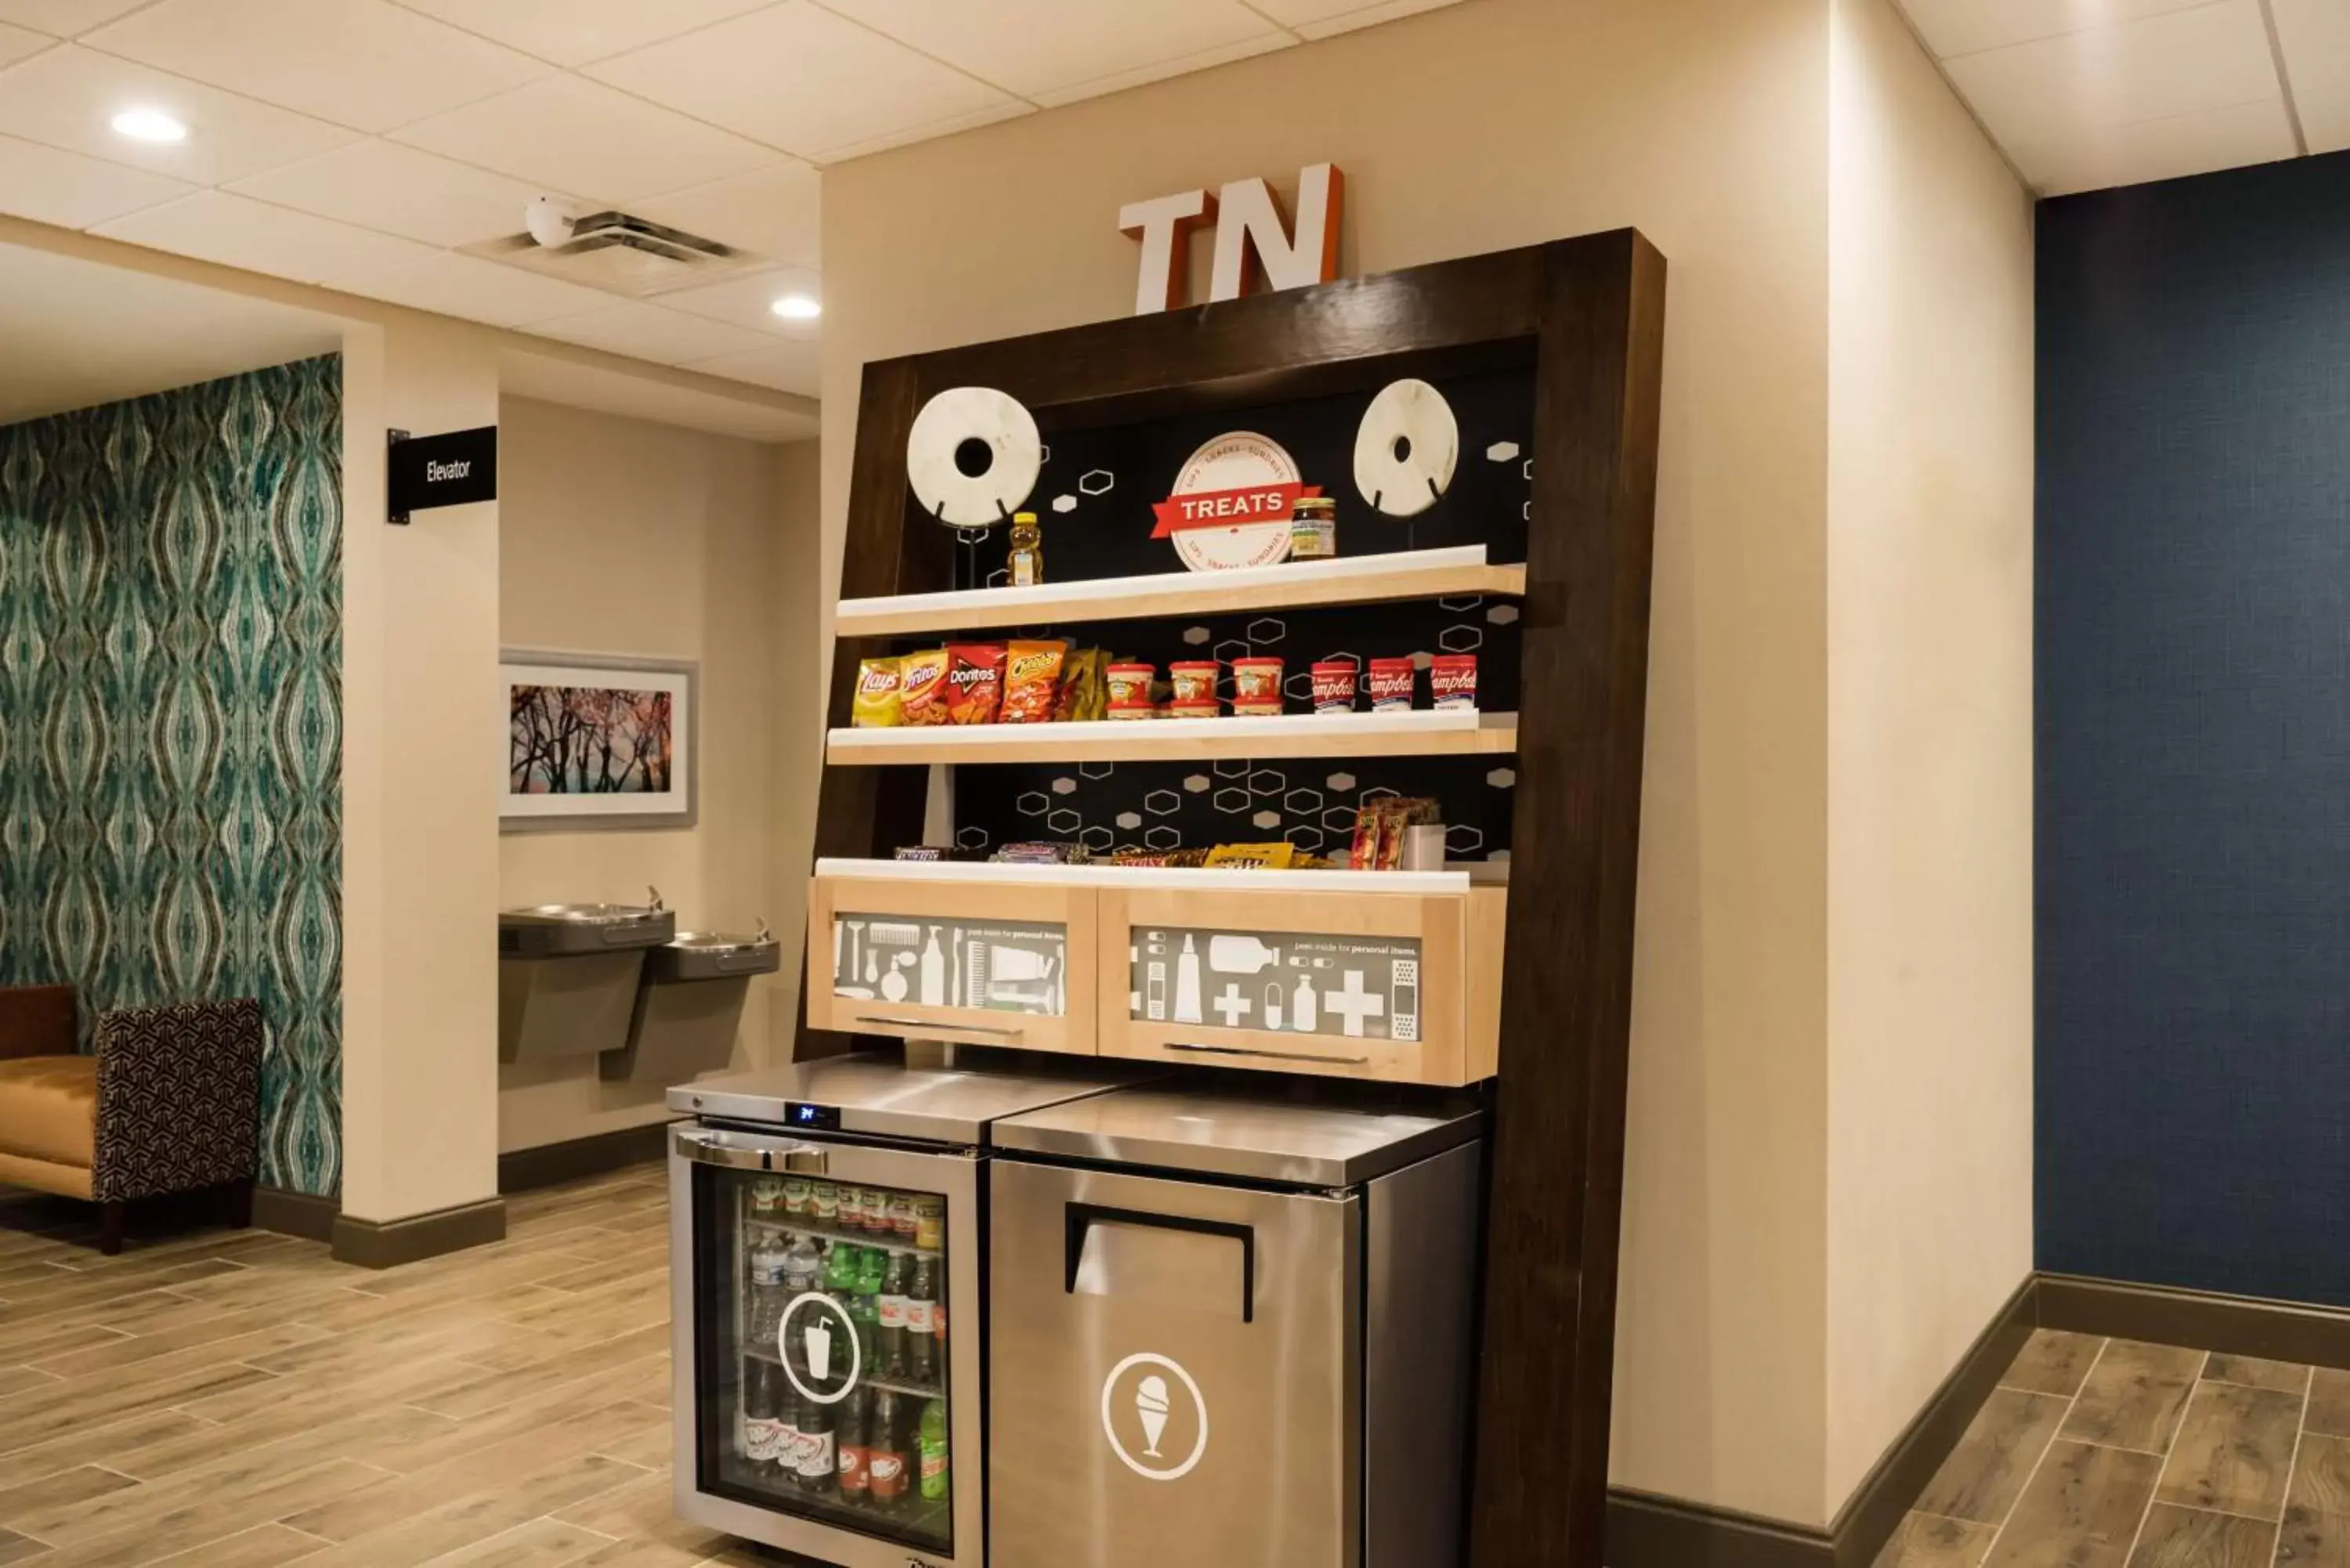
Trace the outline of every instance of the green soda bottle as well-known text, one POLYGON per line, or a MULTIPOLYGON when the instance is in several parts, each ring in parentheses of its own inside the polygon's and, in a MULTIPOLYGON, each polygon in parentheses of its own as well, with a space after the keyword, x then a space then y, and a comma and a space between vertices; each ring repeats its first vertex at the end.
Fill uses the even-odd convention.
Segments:
POLYGON ((918 1438, 920 1459, 919 1494, 923 1501, 946 1501, 950 1493, 950 1469, 946 1407, 943 1400, 932 1398, 925 1405, 920 1418, 918 1438))
POLYGON ((880 1248, 852 1249, 859 1253, 854 1293, 847 1305, 856 1328, 866 1376, 880 1375, 879 1302, 888 1272, 889 1254, 880 1248))

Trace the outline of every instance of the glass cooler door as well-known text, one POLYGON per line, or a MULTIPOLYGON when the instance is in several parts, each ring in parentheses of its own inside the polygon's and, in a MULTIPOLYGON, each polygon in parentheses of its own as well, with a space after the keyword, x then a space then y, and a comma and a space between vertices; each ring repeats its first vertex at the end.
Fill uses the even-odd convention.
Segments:
POLYGON ((693 1516, 741 1535, 844 1563, 979 1563, 977 1367, 955 1355, 952 1327, 976 1290, 974 1160, 959 1154, 923 1154, 702 1128, 680 1130, 677 1166, 691 1194, 691 1414, 681 1408, 680 1490, 722 1505, 693 1516))

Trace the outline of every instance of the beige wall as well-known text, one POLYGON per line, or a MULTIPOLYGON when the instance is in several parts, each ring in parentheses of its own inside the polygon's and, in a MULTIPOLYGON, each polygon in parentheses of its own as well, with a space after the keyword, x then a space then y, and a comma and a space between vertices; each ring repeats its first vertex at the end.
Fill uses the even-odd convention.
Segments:
POLYGON ((1137 254, 1114 221, 1123 202, 1262 173, 1288 187, 1303 164, 1334 159, 1350 177, 1345 271, 1365 273, 1635 223, 1669 257, 1669 317, 1614 1476, 1620 1483, 1802 1521, 1821 1517, 1824 1493, 1825 992, 1826 52, 1824 0, 1471 0, 1459 7, 828 170, 824 463, 827 582, 836 582, 859 368, 865 360, 1127 314, 1137 254))
POLYGON ((2030 202, 1884 0, 1834 0, 1830 144, 1829 793, 1828 1499, 1843 1498, 1927 1398, 2032 1265, 2033 252, 2030 202))
MULTIPOLYGON (((816 547, 811 453, 794 456, 792 485, 779 448, 513 397, 502 401, 500 634, 506 648, 691 659, 700 661, 698 825, 691 830, 508 834, 499 844, 498 896, 502 907, 556 900, 639 900, 656 885, 684 927, 748 932, 767 919, 785 941, 785 971, 752 983, 732 1066, 737 1071, 769 1060, 774 1015, 790 1012, 796 992, 801 875, 786 875, 785 836, 795 815, 784 797, 809 787, 806 768, 785 770, 784 741, 795 711, 814 700, 791 687, 786 653, 804 661, 814 636, 813 602, 778 611, 816 547)), ((529 1147, 666 1118, 662 1083, 604 1084, 591 1058, 505 1066, 499 1071, 499 1149, 529 1147)))
POLYGON ((345 336, 345 460, 343 1212, 359 1219, 388 1220, 481 1200, 496 1194, 495 950, 487 934, 498 905, 496 822, 504 715, 496 680, 500 507, 493 502, 423 514, 410 527, 385 524, 384 431, 452 431, 494 422, 498 410, 496 354, 471 334, 419 323, 394 329, 354 325, 345 336))

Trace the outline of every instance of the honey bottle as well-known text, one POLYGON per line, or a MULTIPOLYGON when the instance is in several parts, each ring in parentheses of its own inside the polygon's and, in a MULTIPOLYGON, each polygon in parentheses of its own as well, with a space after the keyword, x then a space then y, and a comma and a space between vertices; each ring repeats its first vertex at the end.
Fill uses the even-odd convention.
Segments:
POLYGON ((1014 514, 1010 534, 1009 584, 1016 588, 1039 586, 1045 581, 1040 523, 1036 514, 1022 512, 1014 514))

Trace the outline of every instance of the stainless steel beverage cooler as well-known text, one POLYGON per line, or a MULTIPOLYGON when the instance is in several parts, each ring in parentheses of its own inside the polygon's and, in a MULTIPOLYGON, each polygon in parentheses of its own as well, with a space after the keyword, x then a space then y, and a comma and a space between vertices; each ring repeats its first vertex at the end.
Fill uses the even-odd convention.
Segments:
POLYGON ((989 1126, 998 1116, 1107 1089, 1116 1081, 1050 1072, 960 1070, 889 1053, 820 1061, 670 1090, 671 1107, 697 1118, 671 1128, 671 1185, 676 1428, 674 1500, 681 1518, 845 1568, 978 1568, 986 1562, 982 1427, 982 1168, 989 1126))
POLYGON ((996 1568, 1451 1568, 1461 1561, 1473 1359, 1481 1113, 1461 1102, 1379 1111, 1326 1101, 1135 1087, 1004 1119, 993 1129, 1000 1157, 991 1162, 991 1530, 996 1568))

